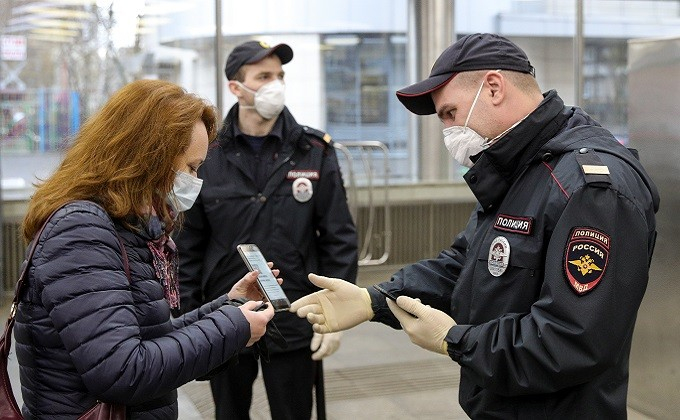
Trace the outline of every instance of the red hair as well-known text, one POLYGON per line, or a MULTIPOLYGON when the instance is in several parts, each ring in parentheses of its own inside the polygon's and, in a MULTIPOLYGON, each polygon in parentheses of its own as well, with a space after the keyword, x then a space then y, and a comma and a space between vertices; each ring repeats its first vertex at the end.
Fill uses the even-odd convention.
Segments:
POLYGON ((171 220, 166 206, 162 204, 172 188, 175 175, 173 166, 177 158, 187 150, 195 123, 200 120, 205 124, 209 140, 215 140, 217 129, 217 113, 214 107, 199 97, 170 82, 158 80, 138 80, 123 87, 112 96, 104 106, 83 125, 56 171, 46 180, 37 184, 22 226, 24 239, 30 241, 52 212, 71 200, 90 200, 99 203, 112 218, 142 217, 152 205, 163 220, 171 220))

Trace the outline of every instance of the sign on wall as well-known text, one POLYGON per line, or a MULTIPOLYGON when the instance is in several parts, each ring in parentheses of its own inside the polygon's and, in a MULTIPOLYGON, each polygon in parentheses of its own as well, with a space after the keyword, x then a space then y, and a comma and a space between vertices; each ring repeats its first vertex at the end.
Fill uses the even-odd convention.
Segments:
POLYGON ((0 37, 1 40, 0 45, 0 59, 3 61, 25 61, 27 57, 27 41, 25 36, 13 35, 4 35, 0 37))

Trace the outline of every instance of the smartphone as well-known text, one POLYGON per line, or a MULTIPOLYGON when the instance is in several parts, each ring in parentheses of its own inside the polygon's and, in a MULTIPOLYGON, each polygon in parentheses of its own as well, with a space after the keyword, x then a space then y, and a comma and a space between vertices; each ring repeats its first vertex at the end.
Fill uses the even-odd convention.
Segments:
POLYGON ((390 292, 384 289, 380 286, 376 284, 377 285, 373 285, 373 288, 382 294, 387 298, 391 300, 396 302, 397 296, 390 292))
POLYGON ((267 299, 271 304, 276 312, 287 311, 290 307, 290 302, 283 290, 270 269, 265 258, 259 249, 256 244, 238 244, 237 249, 243 260, 250 271, 258 270, 259 273, 257 281, 260 289, 267 299))
MULTIPOLYGON (((383 295, 387 298, 395 302, 396 302, 398 296, 397 296, 378 285, 376 284, 372 286, 372 287, 383 295)), ((418 317, 413 314, 409 313, 411 317, 417 318, 418 317)))

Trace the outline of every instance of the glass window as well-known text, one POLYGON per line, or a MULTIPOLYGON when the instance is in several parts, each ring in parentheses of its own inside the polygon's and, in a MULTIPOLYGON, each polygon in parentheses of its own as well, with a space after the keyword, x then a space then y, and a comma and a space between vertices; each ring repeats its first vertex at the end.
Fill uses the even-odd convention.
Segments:
POLYGON ((679 35, 680 2, 664 0, 650 1, 583 0, 583 23, 584 43, 582 76, 584 81, 581 101, 575 98, 573 62, 573 39, 576 28, 577 1, 533 0, 512 0, 505 2, 481 2, 473 0, 456 0, 455 27, 457 33, 494 32, 507 36, 524 48, 536 69, 536 77, 543 90, 556 89, 567 104, 581 103, 582 108, 613 133, 621 142, 626 143, 628 138, 627 102, 628 98, 627 56, 629 39, 657 37, 673 37, 679 35))
POLYGON ((584 48, 583 73, 583 108, 601 124, 608 129, 623 143, 627 143, 628 135, 627 103, 628 97, 627 68, 628 46, 626 40, 618 39, 587 39, 584 48))
POLYGON ((77 132, 82 122, 100 107, 112 93, 127 83, 140 78, 154 78, 172 81, 211 100, 215 97, 215 77, 197 77, 198 57, 206 62, 214 61, 213 45, 214 29, 198 34, 189 30, 206 21, 214 22, 214 0, 151 0, 141 1, 119 0, 100 1, 94 0, 49 0, 41 1, 15 0, 0 2, 0 67, 0 151, 2 155, 3 178, 23 178, 29 186, 34 175, 41 176, 54 167, 55 160, 72 135, 77 132), (197 23, 190 23, 184 19, 195 14, 197 23), (181 46, 176 37, 184 39, 181 46))
POLYGON ((324 36, 322 40, 323 61, 325 77, 325 94, 327 102, 326 115, 327 129, 338 142, 348 141, 379 140, 389 147, 391 179, 407 178, 409 169, 406 157, 408 138, 408 115, 396 98, 395 91, 407 84, 406 65, 406 39, 404 34, 335 34, 324 36))

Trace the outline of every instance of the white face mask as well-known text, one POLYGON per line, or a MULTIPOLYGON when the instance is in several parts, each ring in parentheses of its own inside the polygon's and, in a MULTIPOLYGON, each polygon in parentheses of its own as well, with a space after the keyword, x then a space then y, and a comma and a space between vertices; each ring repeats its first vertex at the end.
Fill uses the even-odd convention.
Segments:
POLYGON ((285 85, 281 80, 277 79, 262 86, 256 91, 254 91, 237 81, 240 86, 247 91, 254 94, 254 106, 241 106, 241 108, 250 109, 254 108, 259 115, 268 120, 276 117, 280 114, 284 107, 285 99, 285 85))
POLYGON ((473 162, 470 160, 470 156, 476 155, 485 149, 490 145, 487 138, 483 137, 467 126, 469 119, 481 92, 484 82, 482 82, 475 97, 465 122, 465 126, 454 126, 448 127, 443 130, 444 140, 446 147, 453 158, 460 164, 469 168, 473 166, 473 162))
POLYGON ((173 191, 168 195, 167 200, 170 205, 178 212, 182 212, 191 208, 199 194, 202 186, 203 180, 180 171, 176 171, 176 175, 173 184, 173 191))

